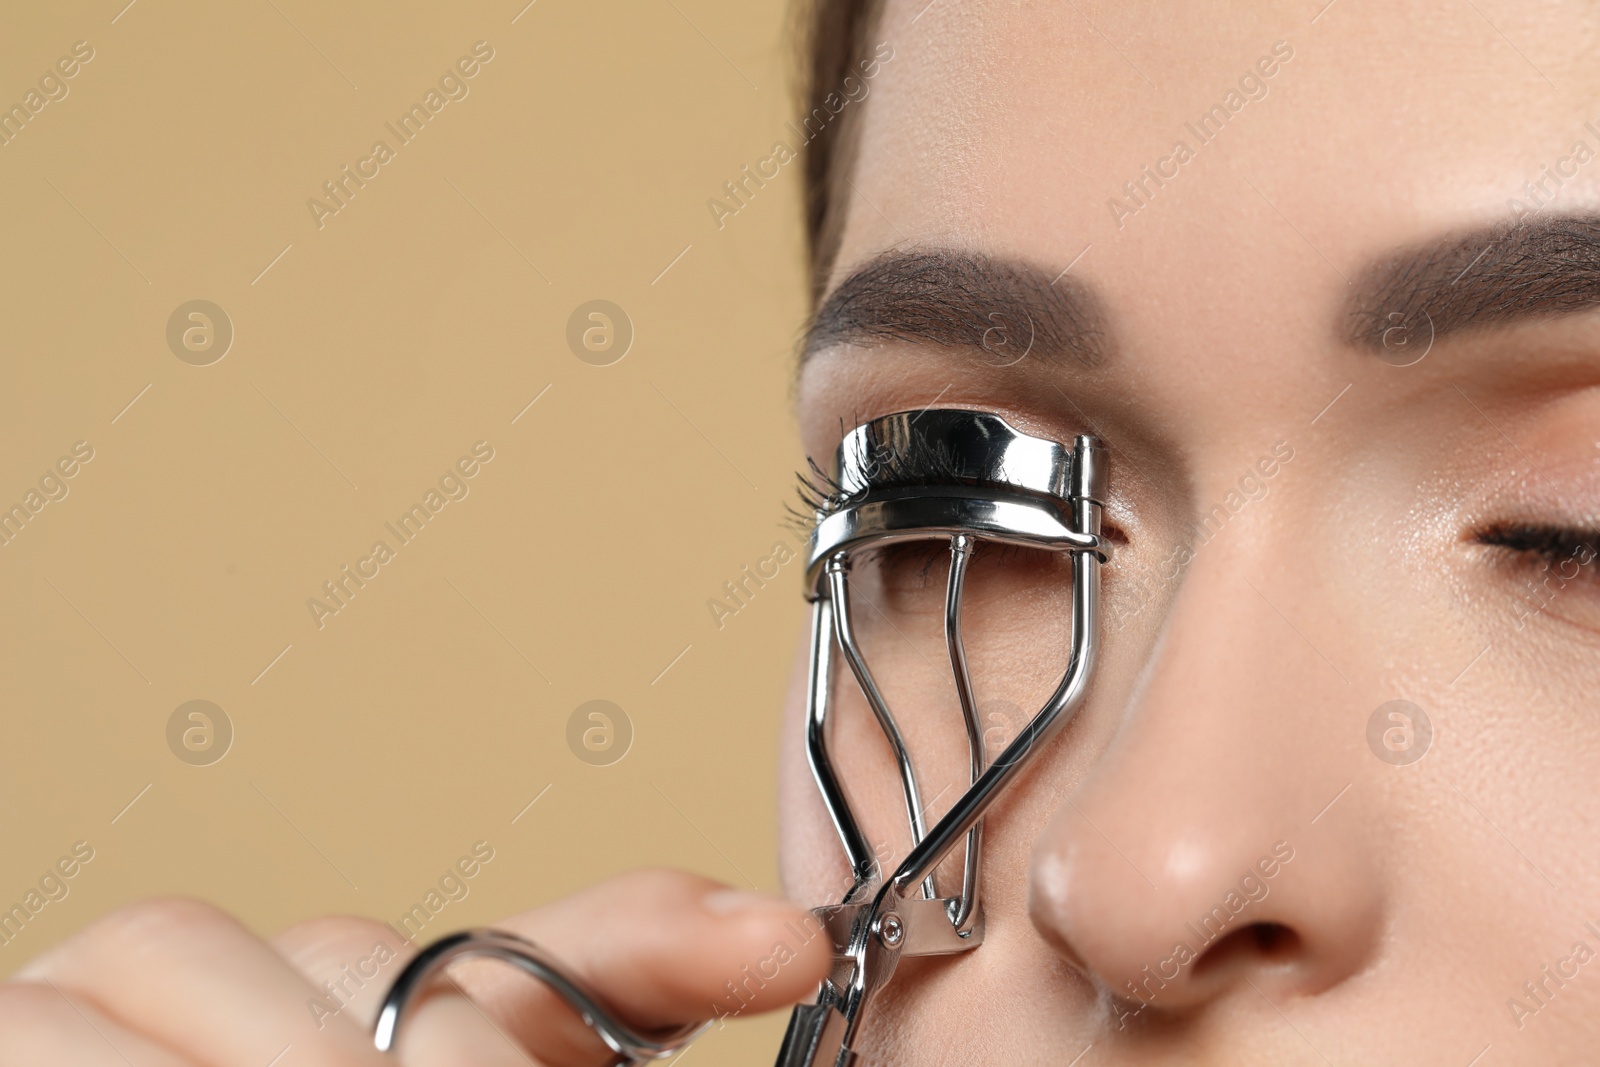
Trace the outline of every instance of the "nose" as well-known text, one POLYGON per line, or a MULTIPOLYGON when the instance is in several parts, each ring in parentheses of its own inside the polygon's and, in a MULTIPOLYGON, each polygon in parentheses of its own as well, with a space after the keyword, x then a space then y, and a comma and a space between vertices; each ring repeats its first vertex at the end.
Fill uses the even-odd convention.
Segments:
POLYGON ((1373 947, 1384 907, 1368 827, 1361 823, 1359 736, 1348 728, 1361 695, 1337 666, 1342 636, 1334 600, 1320 585, 1314 566, 1263 567, 1263 553, 1231 535, 1203 548, 1192 562, 1117 733, 1090 776, 1053 817, 1034 850, 1029 881, 1030 913, 1036 927, 1066 959, 1115 996, 1119 1015, 1179 1012, 1231 995, 1280 999, 1325 992, 1359 970, 1373 947))

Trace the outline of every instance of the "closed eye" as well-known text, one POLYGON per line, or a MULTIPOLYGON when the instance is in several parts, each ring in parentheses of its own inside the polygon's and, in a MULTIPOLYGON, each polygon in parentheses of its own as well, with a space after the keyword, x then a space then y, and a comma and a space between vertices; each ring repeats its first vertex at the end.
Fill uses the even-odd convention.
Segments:
POLYGON ((1513 523, 1493 526, 1477 532, 1471 538, 1479 544, 1500 549, 1509 554, 1521 557, 1528 561, 1557 566, 1571 561, 1584 565, 1594 562, 1600 554, 1600 529, 1532 523, 1513 523))

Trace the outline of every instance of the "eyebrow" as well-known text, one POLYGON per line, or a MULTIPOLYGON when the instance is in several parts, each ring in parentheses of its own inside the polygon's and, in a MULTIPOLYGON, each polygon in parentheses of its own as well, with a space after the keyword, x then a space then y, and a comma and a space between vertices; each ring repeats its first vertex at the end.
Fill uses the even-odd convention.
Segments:
POLYGON ((1453 235, 1406 248, 1365 266, 1352 281, 1354 291, 1345 310, 1341 333, 1346 340, 1359 347, 1381 351, 1386 332, 1394 326, 1417 326, 1420 314, 1431 320, 1434 339, 1472 329, 1510 325, 1519 321, 1568 314, 1600 306, 1600 215, 1560 215, 1523 219, 1453 235))
POLYGON ((869 347, 889 341, 982 352, 1000 362, 1030 354, 1094 367, 1110 355, 1102 303, 1092 288, 1061 273, 1054 278, 1028 262, 954 249, 887 253, 857 270, 827 296, 808 327, 802 348, 802 362, 826 347, 843 344, 869 347))

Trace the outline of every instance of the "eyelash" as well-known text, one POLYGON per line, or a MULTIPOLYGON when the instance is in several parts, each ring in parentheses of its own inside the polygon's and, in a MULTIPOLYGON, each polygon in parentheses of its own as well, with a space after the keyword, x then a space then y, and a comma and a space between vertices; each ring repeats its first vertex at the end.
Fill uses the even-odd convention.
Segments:
MULTIPOLYGON (((794 471, 796 497, 785 504, 786 524, 802 541, 810 538, 817 528, 817 514, 840 500, 844 496, 841 484, 812 457, 808 455, 806 469, 794 471)), ((919 466, 923 474, 913 484, 940 484, 941 467, 947 462, 944 457, 930 452, 920 458, 919 466)), ((1117 545, 1127 545, 1127 534, 1111 519, 1103 518, 1102 534, 1117 545)), ((1020 546, 1010 546, 1020 551, 1020 546)))
POLYGON ((1473 540, 1480 544, 1501 550, 1510 556, 1525 562, 1539 562, 1546 566, 1557 566, 1573 560, 1582 564, 1593 563, 1600 554, 1600 530, 1591 528, 1565 527, 1550 524, 1513 523, 1493 526, 1473 534, 1473 540))
MULTIPOLYGON (((814 458, 807 456, 807 469, 795 471, 796 498, 786 505, 788 524, 802 540, 809 539, 816 529, 818 512, 842 496, 842 487, 814 458)), ((874 564, 886 572, 907 575, 915 573, 925 585, 935 565, 949 558, 949 543, 941 538, 928 539, 880 545, 873 549, 870 557, 874 564)), ((985 566, 1025 561, 1040 563, 1055 561, 1054 553, 1018 545, 994 543, 983 546, 985 566)), ((1114 543, 1127 544, 1127 536, 1109 521, 1102 531, 1114 543)), ((931 468, 927 480, 930 484, 938 481, 938 457, 925 457, 923 465, 931 468)))
MULTIPOLYGON (((1477 531, 1470 538, 1477 543, 1500 552, 1507 562, 1548 570, 1576 563, 1585 567, 1600 561, 1600 528, 1521 522, 1497 524, 1477 531)), ((809 538, 815 529, 817 512, 841 490, 838 484, 813 458, 807 457, 808 469, 795 472, 797 499, 787 507, 791 524, 802 539, 809 538)), ((895 570, 915 568, 926 583, 935 564, 948 556, 948 546, 942 542, 925 541, 882 546, 874 552, 879 565, 895 570)), ((1024 551, 1014 546, 991 546, 1009 559, 1024 551)))
POLYGON ((803 540, 809 539, 816 529, 818 512, 823 510, 830 499, 840 491, 840 486, 813 457, 807 456, 807 469, 798 470, 794 473, 795 485, 795 497, 786 504, 787 525, 803 540))
MULTIPOLYGON (((877 472, 882 481, 899 485, 935 485, 960 481, 960 472, 949 455, 943 451, 914 441, 911 446, 894 449, 886 465, 877 472)), ((798 506, 792 502, 788 509, 791 518, 799 524, 803 535, 808 536, 814 526, 816 513, 840 502, 844 496, 843 487, 814 456, 807 456, 805 469, 795 472, 798 506)), ((845 422, 840 421, 840 437, 845 436, 845 422)))

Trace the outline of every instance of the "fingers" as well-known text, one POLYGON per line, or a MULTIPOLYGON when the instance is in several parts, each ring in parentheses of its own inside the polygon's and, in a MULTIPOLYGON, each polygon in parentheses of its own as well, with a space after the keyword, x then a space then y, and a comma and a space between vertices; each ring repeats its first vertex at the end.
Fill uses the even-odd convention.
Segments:
MULTIPOLYGON (((804 910, 775 898, 733 892, 720 884, 685 873, 655 870, 627 874, 545 907, 492 924, 536 942, 592 988, 623 1022, 641 1031, 768 1010, 811 995, 827 968, 830 950, 818 924, 804 910)), ((440 1067, 457 1064, 526 1066, 528 1054, 557 1067, 586 1067, 614 1062, 614 1057, 583 1022, 544 985, 504 962, 481 960, 458 963, 448 973, 470 1002, 444 983, 407 1015, 398 1048, 407 1067, 440 1067)), ((273 939, 273 945, 323 993, 324 1012, 369 1030, 385 992, 414 952, 390 928, 366 919, 328 919, 302 924, 273 939)))
POLYGON ((296 925, 269 939, 269 944, 315 989, 314 1001, 308 1008, 320 1029, 338 1016, 365 1031, 370 1031, 389 986, 417 950, 390 927, 372 919, 340 916, 316 918, 296 925))
POLYGON ((27 966, 17 977, 26 982, 52 983, 68 995, 88 1002, 119 1023, 204 1064, 269 1064, 292 1048, 296 1067, 393 1067, 350 1021, 334 1017, 319 1028, 310 1002, 317 992, 285 960, 231 917, 203 903, 183 900, 155 900, 121 909, 27 966))
MULTIPOLYGON (((373 1050, 369 1032, 383 995, 414 951, 390 928, 368 920, 330 919, 301 925, 266 945, 229 916, 196 901, 158 899, 118 911, 30 964, 0 990, 0 1064, 48 1062, 168 1067, 275 1063, 293 1049, 296 1067, 383 1067, 394 1062, 373 1050)), ((645 1031, 780 1007, 810 994, 829 966, 829 947, 818 923, 799 907, 772 898, 734 892, 698 876, 658 870, 630 874, 496 925, 537 942, 594 991, 626 1025, 645 1031)), ((571 1010, 543 985, 499 961, 465 961, 410 1013, 401 1056, 410 1067, 497 1067, 530 1062, 522 1048, 560 1067, 610 1063, 615 1058, 571 1010)))
MULTIPOLYGON (((761 895, 739 893, 696 875, 666 870, 646 870, 623 875, 552 904, 494 924, 545 947, 589 985, 624 1022, 644 1030, 771 1010, 810 996, 828 969, 830 953, 827 937, 807 911, 785 901, 761 895)), ((481 960, 465 962, 451 971, 463 989, 504 1029, 546 1061, 563 1067, 607 1063, 613 1058, 590 1030, 547 988, 505 964, 481 960)))
MULTIPOLYGON (((316 1012, 322 1025, 337 1016, 353 1023, 369 1035, 388 988, 416 951, 391 928, 374 920, 349 917, 319 918, 297 925, 271 939, 270 944, 320 992, 316 1012)), ((531 1061, 513 1038, 499 1030, 481 1010, 443 980, 436 991, 407 1012, 401 1050, 406 1067, 527 1067, 531 1061)))
POLYGON ((73 1000, 56 987, 43 983, 12 982, 0 986, 0 1065, 69 1064, 86 1067, 199 1067, 194 1061, 182 1057, 105 1015, 92 1004, 73 1000))

